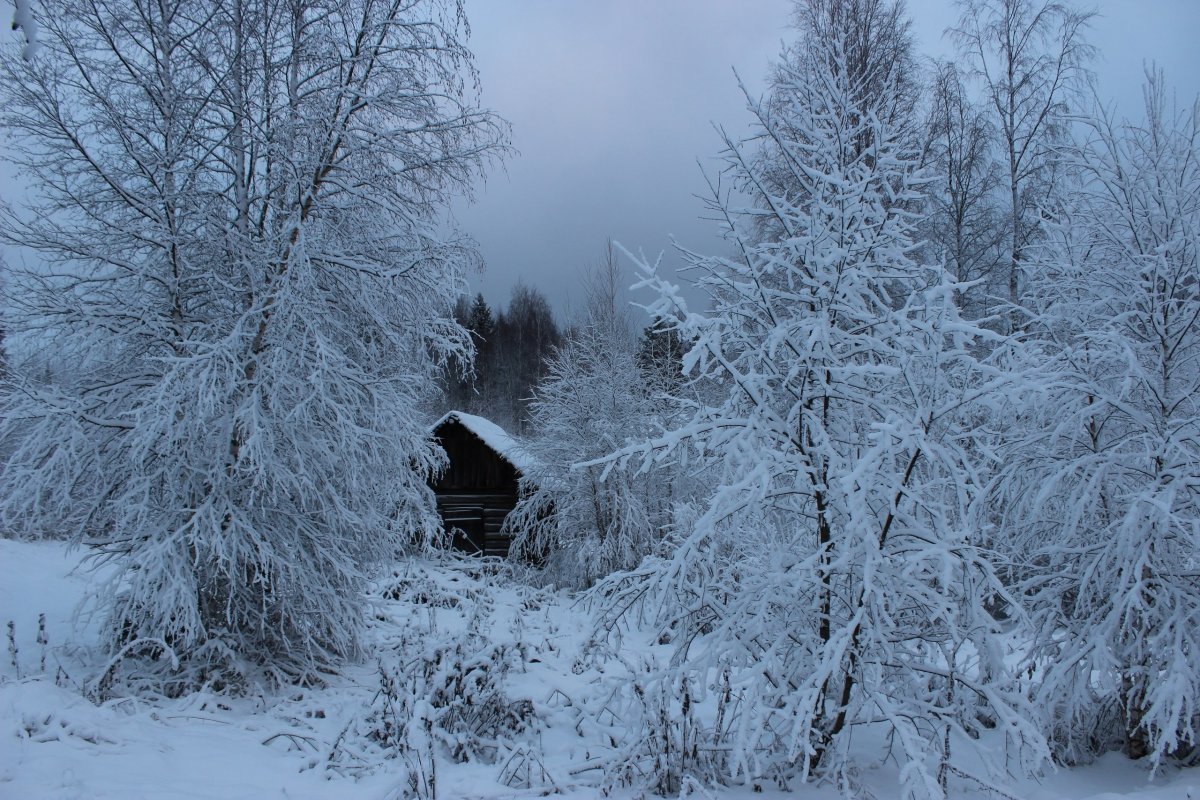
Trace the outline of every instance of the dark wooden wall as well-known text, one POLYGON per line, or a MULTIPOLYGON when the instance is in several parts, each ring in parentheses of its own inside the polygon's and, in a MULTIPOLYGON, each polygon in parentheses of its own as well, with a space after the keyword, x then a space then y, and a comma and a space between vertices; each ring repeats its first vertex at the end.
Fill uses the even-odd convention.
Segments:
POLYGON ((450 419, 434 431, 434 435, 449 457, 449 467, 433 481, 432 487, 437 497, 438 510, 447 529, 458 529, 454 543, 457 548, 469 552, 501 556, 508 555, 510 539, 499 534, 504 519, 517 503, 519 473, 512 465, 502 458, 456 419, 450 419))

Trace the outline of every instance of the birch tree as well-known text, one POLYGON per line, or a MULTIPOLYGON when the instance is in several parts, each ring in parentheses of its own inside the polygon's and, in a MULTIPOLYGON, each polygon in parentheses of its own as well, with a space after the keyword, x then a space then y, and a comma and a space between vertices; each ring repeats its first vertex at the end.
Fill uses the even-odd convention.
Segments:
POLYGON ((1058 0, 960 0, 962 14, 958 27, 950 30, 980 81, 993 114, 1001 150, 1008 217, 1007 301, 1014 308, 1022 301, 1022 272, 1028 246, 1038 229, 1037 212, 1052 181, 1049 170, 1053 143, 1062 137, 1068 102, 1075 94, 1093 49, 1085 39, 1091 13, 1079 11, 1058 0))
POLYGON ((1035 698, 1050 711, 1059 757, 1070 762, 1119 746, 1132 757, 1150 756, 1154 762, 1196 751, 1200 688, 1200 641, 1195 620, 1200 610, 1200 212, 1200 105, 1176 112, 1168 105, 1161 75, 1152 75, 1147 87, 1145 122, 1120 122, 1102 111, 1087 122, 1085 139, 1073 147, 1069 158, 1081 181, 1035 258, 1034 308, 1039 351, 1052 383, 1024 410, 1029 433, 1010 442, 999 486, 1007 504, 1014 553, 1026 553, 1026 587, 1040 624, 1030 665, 1038 680, 1035 698))
POLYGON ((707 295, 708 311, 690 311, 675 289, 642 261, 646 284, 660 293, 653 312, 675 321, 686 341, 694 341, 684 368, 719 383, 726 394, 671 432, 613 455, 615 465, 684 457, 707 459, 723 478, 695 518, 679 520, 671 553, 603 583, 607 624, 641 599, 663 610, 661 621, 677 650, 663 685, 713 685, 723 673, 740 701, 713 734, 729 754, 718 780, 773 778, 783 784, 822 775, 854 788, 847 747, 853 731, 879 725, 899 766, 905 797, 946 797, 964 772, 957 750, 972 746, 978 708, 987 708, 1019 762, 1044 753, 1042 742, 998 656, 996 623, 984 608, 989 594, 1003 591, 965 523, 981 482, 973 464, 972 432, 961 415, 999 379, 971 358, 969 345, 983 332, 958 318, 955 285, 942 269, 917 261, 916 215, 922 183, 912 117, 894 116, 902 58, 863 79, 846 65, 848 29, 808 26, 782 66, 767 102, 748 101, 760 139, 747 143, 726 138, 726 175, 749 203, 715 191, 711 209, 723 219, 733 256, 710 256, 684 251, 695 285, 707 295))
POLYGON ((1003 255, 1006 227, 1002 209, 997 203, 997 193, 1001 183, 1000 171, 994 159, 994 127, 990 124, 986 111, 972 100, 961 72, 954 63, 938 63, 929 92, 931 109, 927 127, 926 162, 934 178, 926 192, 929 199, 928 215, 924 227, 936 257, 944 259, 947 268, 958 282, 975 284, 964 290, 959 302, 964 314, 976 318, 984 316, 993 304, 988 298, 1002 296, 1008 288, 999 286, 997 280, 1006 281, 1003 255))
POLYGON ((259 665, 283 680, 308 679, 357 652, 363 582, 370 563, 428 535, 438 524, 424 474, 439 462, 415 407, 446 357, 466 351, 468 338, 447 312, 464 287, 462 268, 476 258, 469 240, 446 230, 441 212, 503 147, 504 124, 478 107, 461 3, 446 0, 279 0, 86 2, 51 0, 38 4, 39 55, 26 62, 10 47, 3 56, 5 122, 33 190, 27 210, 3 215, 3 237, 38 254, 33 268, 14 272, 12 335, 26 351, 51 350, 70 369, 62 381, 39 382, 26 375, 3 408, 4 428, 19 440, 0 487, 5 525, 68 536, 116 567, 96 595, 112 650, 173 651, 188 667, 181 682, 236 678, 259 665))

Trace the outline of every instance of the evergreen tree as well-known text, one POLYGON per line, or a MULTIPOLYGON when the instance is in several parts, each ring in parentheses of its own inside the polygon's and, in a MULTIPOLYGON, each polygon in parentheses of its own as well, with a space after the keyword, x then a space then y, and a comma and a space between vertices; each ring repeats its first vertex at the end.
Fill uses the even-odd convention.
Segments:
POLYGON ((644 329, 638 342, 636 358, 638 367, 647 385, 667 394, 678 395, 687 381, 683 371, 684 356, 691 345, 686 345, 677 328, 660 319, 644 329))

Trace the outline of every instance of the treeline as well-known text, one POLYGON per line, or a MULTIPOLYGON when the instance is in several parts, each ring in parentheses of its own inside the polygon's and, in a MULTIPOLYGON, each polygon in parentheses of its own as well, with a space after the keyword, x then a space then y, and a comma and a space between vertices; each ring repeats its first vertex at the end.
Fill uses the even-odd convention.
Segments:
MULTIPOLYGON (((550 371, 553 359, 589 326, 593 311, 586 311, 580 319, 560 326, 545 295, 535 288, 521 283, 514 287, 507 307, 493 310, 480 292, 473 298, 459 296, 453 310, 453 318, 469 333, 474 346, 474 360, 459 355, 450 359, 443 374, 440 404, 443 410, 460 410, 486 417, 512 432, 526 436, 538 433, 535 413, 531 411, 540 384, 550 371)), ((638 335, 627 314, 621 313, 622 336, 631 341, 637 339, 637 361, 656 378, 678 375, 682 351, 677 335, 661 326, 649 325, 638 335)), ((620 280, 610 247, 604 269, 614 293, 620 280)), ((580 273, 584 283, 596 283, 596 278, 580 273)))
POLYGON ((554 349, 562 343, 563 336, 546 297, 535 288, 519 283, 513 290, 507 308, 493 310, 479 293, 473 300, 465 296, 458 297, 453 313, 454 319, 469 332, 475 351, 473 362, 466 358, 454 358, 449 362, 443 381, 444 402, 447 408, 485 416, 511 432, 524 434, 529 432, 528 404, 534 387, 544 373, 546 361, 554 349))

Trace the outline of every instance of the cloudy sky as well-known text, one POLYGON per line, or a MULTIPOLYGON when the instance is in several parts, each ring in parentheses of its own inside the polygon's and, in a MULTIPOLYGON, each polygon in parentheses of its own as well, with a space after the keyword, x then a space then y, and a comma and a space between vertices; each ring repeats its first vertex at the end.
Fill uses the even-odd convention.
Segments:
MULTIPOLYGON (((493 304, 506 301, 514 282, 523 281, 541 288, 564 317, 580 306, 579 269, 599 260, 608 237, 652 255, 667 249, 666 264, 679 264, 670 254, 670 237, 695 250, 712 253, 722 248, 713 224, 702 219, 705 184, 698 163, 711 167, 719 146, 712 123, 744 132, 747 114, 733 74, 735 68, 754 94, 762 91, 769 62, 792 35, 789 24, 791 0, 468 0, 472 45, 482 77, 485 103, 512 122, 516 155, 483 186, 475 205, 458 209, 458 222, 478 240, 488 267, 471 281, 493 304)), ((1123 114, 1139 114, 1144 61, 1156 60, 1183 101, 1200 93, 1200 60, 1193 40, 1200 29, 1200 0, 1100 0, 1090 39, 1102 52, 1095 66, 1102 94, 1119 103, 1123 114)), ((951 50, 941 33, 958 18, 953 0, 908 0, 921 54, 947 56, 951 50)))
MULTIPOLYGON (((580 270, 600 260, 607 238, 652 256, 664 251, 668 268, 679 265, 670 248, 671 237, 699 252, 721 251, 716 225, 704 219, 702 165, 712 169, 719 144, 712 125, 720 123, 736 134, 747 130, 747 111, 733 74, 735 68, 754 94, 762 92, 769 63, 793 34, 789 26, 792 0, 467 0, 474 49, 483 84, 484 102, 511 122, 516 153, 479 191, 476 204, 456 208, 458 223, 477 239, 487 265, 484 273, 471 275, 472 286, 494 304, 504 304, 517 280, 544 290, 563 318, 581 306, 580 270)), ((1184 102, 1200 94, 1200 61, 1193 38, 1200 27, 1200 0, 1099 0, 1090 38, 1102 51, 1095 68, 1102 93, 1129 115, 1139 114, 1144 61, 1154 59, 1184 102)), ((951 52, 941 33, 958 18, 953 0, 908 0, 920 53, 944 57, 951 52)), ((0 196, 18 200, 11 169, 0 140, 0 196)))

